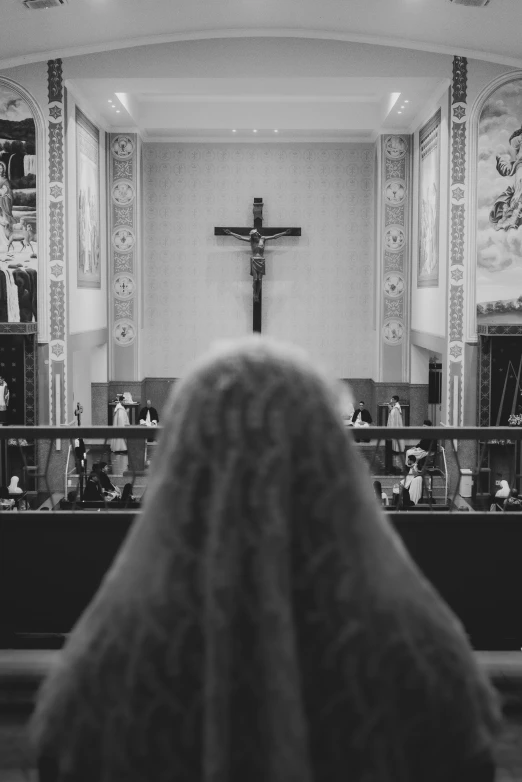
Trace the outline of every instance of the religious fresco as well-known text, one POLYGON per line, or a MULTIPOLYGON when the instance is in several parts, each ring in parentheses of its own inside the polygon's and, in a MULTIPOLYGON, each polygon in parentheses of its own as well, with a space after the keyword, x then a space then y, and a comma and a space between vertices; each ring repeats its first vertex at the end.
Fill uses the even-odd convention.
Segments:
POLYGON ((522 324, 522 79, 516 79, 496 89, 485 102, 479 119, 478 136, 477 197, 477 323, 484 324, 494 322, 522 324))
POLYGON ((29 323, 37 319, 37 195, 36 136, 34 119, 29 105, 15 90, 0 81, 0 323, 29 323))
POLYGON ((438 287, 439 281, 439 232, 440 210, 440 139, 441 109, 437 112, 419 132, 419 238, 417 279, 417 287, 438 287))
POLYGON ((77 279, 79 288, 101 288, 100 239, 100 173, 99 130, 76 106, 76 150, 77 172, 77 214, 78 236, 78 258, 77 279))

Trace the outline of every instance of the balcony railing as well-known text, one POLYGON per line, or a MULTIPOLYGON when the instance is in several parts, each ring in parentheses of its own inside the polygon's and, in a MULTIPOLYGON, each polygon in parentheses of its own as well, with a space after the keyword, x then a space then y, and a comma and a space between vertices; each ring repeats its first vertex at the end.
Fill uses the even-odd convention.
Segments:
MULTIPOLYGON (((93 507, 79 499, 80 474, 71 460, 77 438, 83 439, 87 448, 87 473, 95 460, 112 463, 111 480, 119 486, 130 482, 133 494, 140 496, 146 488, 149 469, 145 452, 152 430, 147 427, 0 427, 0 466, 3 484, 11 479, 15 465, 20 477, 18 496, 32 509, 25 512, 0 512, 0 647, 59 647, 95 592, 140 510, 105 501, 93 507), (111 454, 110 439, 125 438, 128 448, 126 456, 111 454)), ((382 475, 382 460, 387 440, 398 439, 412 443, 429 437, 438 460, 435 466, 427 459, 420 472, 425 494, 419 505, 405 512, 394 508, 387 515, 416 562, 461 619, 476 649, 520 650, 522 646, 522 521, 520 514, 508 512, 503 503, 497 503, 501 512, 490 513, 498 472, 511 488, 520 488, 522 428, 402 428, 373 427, 363 431, 368 443, 355 444, 368 466, 361 465, 361 475, 373 492, 372 480, 377 479, 392 486, 403 480, 404 475, 382 475)), ((347 429, 347 437, 361 437, 361 430, 347 429)))

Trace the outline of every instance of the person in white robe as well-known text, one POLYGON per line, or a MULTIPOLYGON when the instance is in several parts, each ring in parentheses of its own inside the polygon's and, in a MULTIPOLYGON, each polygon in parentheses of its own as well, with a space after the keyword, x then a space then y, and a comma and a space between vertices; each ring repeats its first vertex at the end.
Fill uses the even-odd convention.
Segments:
MULTIPOLYGON (((387 424, 388 427, 398 428, 404 426, 403 422, 402 411, 399 401, 399 397, 395 394, 391 399, 389 405, 389 414, 387 424)), ((392 442, 392 449, 394 456, 394 464, 395 468, 401 469, 402 466, 400 456, 404 452, 405 444, 403 440, 398 440, 394 439, 392 442)))
MULTIPOLYGON (((123 405, 120 397, 118 395, 118 400, 115 406, 113 416, 113 426, 129 426, 130 424, 129 418, 126 410, 123 405)), ((127 442, 122 438, 113 438, 110 442, 111 451, 114 453, 123 452, 127 452, 127 442)))
POLYGON ((0 376, 0 426, 5 425, 7 418, 7 410, 9 403, 9 390, 8 386, 6 382, 2 376, 0 376))

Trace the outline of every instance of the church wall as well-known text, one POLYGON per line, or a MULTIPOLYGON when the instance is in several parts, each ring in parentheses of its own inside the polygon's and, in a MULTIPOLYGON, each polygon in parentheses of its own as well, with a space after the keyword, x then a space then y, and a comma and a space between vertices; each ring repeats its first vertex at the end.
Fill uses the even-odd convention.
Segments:
POLYGON ((336 377, 371 377, 374 365, 375 335, 373 328, 373 144, 157 144, 144 144, 144 307, 142 377, 183 377, 190 363, 215 340, 238 337, 252 331, 252 279, 249 274, 249 245, 227 236, 214 237, 214 226, 251 226, 253 197, 264 197, 264 226, 302 226, 302 237, 286 237, 267 244, 267 272, 263 282, 263 333, 303 346, 315 360, 336 377))

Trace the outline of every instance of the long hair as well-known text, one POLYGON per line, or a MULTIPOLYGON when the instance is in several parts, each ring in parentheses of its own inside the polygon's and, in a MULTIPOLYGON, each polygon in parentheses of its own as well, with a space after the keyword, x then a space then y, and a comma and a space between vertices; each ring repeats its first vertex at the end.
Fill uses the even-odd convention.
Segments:
POLYGON ((197 365, 176 390, 164 418, 166 422, 152 466, 145 507, 90 607, 74 629, 59 663, 44 686, 33 721, 33 736, 42 767, 54 768, 52 779, 80 782, 360 782, 436 782, 452 779, 475 758, 489 753, 498 718, 496 699, 474 660, 461 628, 409 559, 368 490, 370 478, 345 433, 335 390, 297 353, 258 337, 219 349, 197 365))

